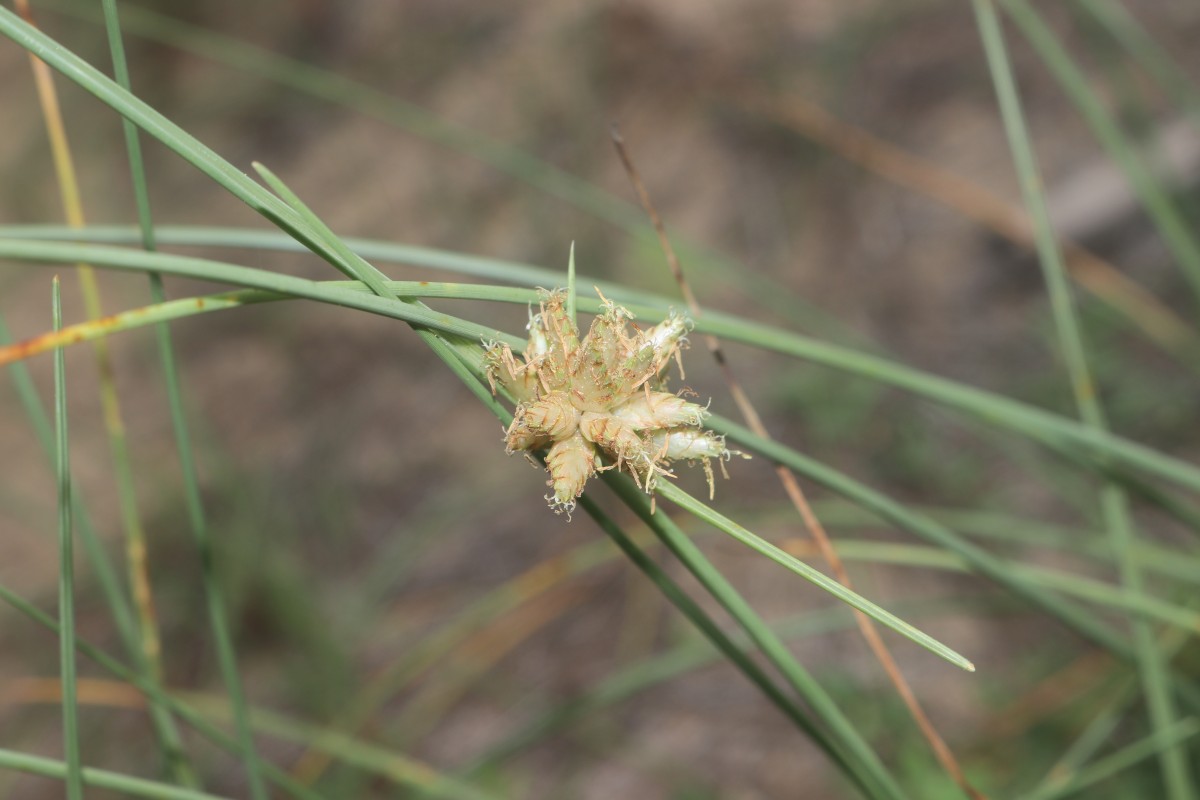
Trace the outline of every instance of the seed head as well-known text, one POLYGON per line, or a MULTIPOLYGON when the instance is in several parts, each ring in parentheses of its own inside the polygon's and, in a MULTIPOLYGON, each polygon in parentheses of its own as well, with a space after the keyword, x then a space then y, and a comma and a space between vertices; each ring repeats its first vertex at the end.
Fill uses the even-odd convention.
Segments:
POLYGON ((731 454, 722 438, 700 427, 708 409, 663 390, 663 374, 672 359, 677 359, 691 324, 684 316, 673 313, 664 321, 646 330, 629 329, 630 311, 603 298, 603 308, 581 340, 575 323, 566 312, 564 292, 542 292, 537 314, 530 313, 528 345, 520 358, 506 344, 487 344, 484 363, 493 391, 500 384, 518 403, 512 424, 505 433, 507 452, 547 450, 545 459, 551 493, 547 498, 555 512, 571 512, 589 477, 599 469, 626 470, 648 494, 661 476, 670 476, 669 465, 674 460, 702 461, 712 486, 710 459, 727 460, 731 454))

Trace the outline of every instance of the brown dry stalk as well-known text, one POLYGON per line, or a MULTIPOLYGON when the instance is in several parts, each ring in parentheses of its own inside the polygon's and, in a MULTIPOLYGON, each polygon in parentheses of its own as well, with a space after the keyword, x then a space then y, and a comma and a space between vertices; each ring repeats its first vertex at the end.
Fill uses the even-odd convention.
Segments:
MULTIPOLYGON (((126 554, 129 577, 138 615, 142 650, 152 679, 161 680, 161 646, 151 586, 148 573, 145 538, 132 485, 122 485, 119 495, 123 522, 126 534, 126 554)), ((52 73, 48 65, 30 52, 29 56, 51 150, 67 223, 70 228, 84 228, 86 223, 73 160, 52 73)), ((100 392, 104 419, 115 461, 127 459, 126 431, 114 382, 114 370, 106 339, 102 337, 93 340, 100 379, 100 392)), ((78 278, 88 317, 94 321, 104 317, 95 271, 89 264, 76 264, 78 278)), ((28 24, 37 27, 28 0, 15 0, 15 8, 28 24)), ((126 484, 125 471, 120 468, 116 470, 118 483, 126 484)))
MULTIPOLYGON (((890 680, 944 769, 969 797, 975 800, 986 800, 986 796, 970 784, 953 753, 938 732, 917 699, 871 619, 856 609, 854 615, 861 633, 890 680)), ((614 124, 611 139, 644 209, 651 220, 670 269, 693 316, 699 319, 702 310, 683 273, 682 267, 665 231, 665 227, 625 146, 619 131, 614 124)), ((848 589, 853 589, 849 576, 827 533, 808 502, 794 474, 785 465, 776 465, 776 474, 837 580, 848 589)), ((709 350, 720 369, 735 402, 746 423, 757 436, 767 440, 772 440, 756 410, 737 380, 717 338, 707 333, 704 338, 709 350)))
MULTIPOLYGON (((76 692, 78 702, 85 705, 102 706, 113 708, 145 709, 146 699, 142 692, 131 684, 113 680, 81 677, 76 679, 76 692)), ((4 689, 0 693, 0 707, 8 705, 59 704, 62 699, 62 681, 57 678, 33 677, 22 677, 6 681, 4 689)))
MULTIPOLYGON (((800 97, 792 96, 780 101, 761 96, 745 95, 739 103, 743 109, 771 120, 813 141, 851 163, 962 214, 1002 237, 1028 249, 1033 249, 1033 232, 1028 217, 1022 210, 979 186, 836 117, 820 107, 800 97)), ((1074 242, 1059 240, 1071 276, 1082 286, 1140 326, 1147 335, 1164 347, 1175 352, 1191 343, 1193 336, 1188 326, 1170 309, 1144 288, 1121 273, 1114 265, 1074 242)))

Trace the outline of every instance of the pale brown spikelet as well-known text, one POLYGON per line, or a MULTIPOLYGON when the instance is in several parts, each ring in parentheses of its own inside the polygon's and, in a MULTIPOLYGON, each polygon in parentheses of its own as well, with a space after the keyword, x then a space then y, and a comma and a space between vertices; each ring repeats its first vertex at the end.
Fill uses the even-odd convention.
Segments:
POLYGON ((566 397, 560 393, 553 393, 541 399, 520 405, 513 425, 519 424, 536 434, 547 436, 556 441, 563 439, 575 431, 579 424, 580 411, 572 405, 566 397))
POLYGON ((724 437, 707 430, 695 428, 680 427, 656 431, 650 436, 651 447, 668 459, 703 459, 708 458, 727 459, 734 453, 725 446, 724 437))
POLYGON ((550 436, 533 431, 526 427, 519 424, 517 418, 505 432, 505 440, 506 452, 511 455, 515 452, 522 451, 530 452, 541 450, 553 444, 554 440, 550 436))
POLYGON ((624 366, 631 388, 639 388, 641 384, 660 373, 677 351, 690 326, 689 321, 682 316, 672 313, 667 320, 645 331, 641 331, 631 345, 629 356, 625 359, 624 366))
POLYGON ((626 468, 644 489, 655 472, 655 460, 647 444, 632 427, 608 414, 586 412, 581 415, 579 426, 584 437, 595 444, 614 458, 618 469, 626 468))
POLYGON ((648 430, 686 426, 699 426, 708 412, 705 407, 667 392, 645 390, 639 393, 612 411, 612 415, 637 430, 648 430))
POLYGON ((746 454, 726 448, 724 437, 707 430, 695 428, 674 428, 655 431, 649 435, 649 446, 654 449, 656 457, 668 460, 681 460, 700 461, 705 472, 709 488, 709 495, 711 500, 715 493, 715 484, 711 461, 716 460, 720 466, 723 475, 727 478, 724 463, 734 455, 749 458, 746 454))
POLYGON ((546 457, 546 465, 551 477, 547 484, 553 489, 547 499, 557 514, 565 511, 569 514, 574 507, 576 499, 581 494, 588 479, 595 471, 595 447, 577 431, 569 437, 552 445, 546 457))
POLYGON ((511 394, 514 399, 520 402, 532 399, 536 395, 538 384, 536 365, 518 361, 508 344, 493 343, 485 345, 483 364, 491 389, 494 395, 498 384, 511 394))

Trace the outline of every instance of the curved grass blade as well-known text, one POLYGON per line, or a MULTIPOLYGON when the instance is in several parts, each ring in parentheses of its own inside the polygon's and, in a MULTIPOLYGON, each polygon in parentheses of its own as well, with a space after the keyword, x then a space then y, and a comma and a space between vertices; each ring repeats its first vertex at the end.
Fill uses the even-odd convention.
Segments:
POLYGON ((153 271, 264 290, 273 293, 316 300, 397 319, 422 327, 474 341, 491 338, 522 346, 521 340, 497 330, 418 306, 364 293, 333 284, 319 282, 210 260, 125 249, 93 247, 69 253, 60 249, 47 249, 43 242, 0 241, 0 256, 33 262, 62 262, 64 254, 70 260, 84 252, 95 257, 92 263, 114 269, 137 272, 153 271))

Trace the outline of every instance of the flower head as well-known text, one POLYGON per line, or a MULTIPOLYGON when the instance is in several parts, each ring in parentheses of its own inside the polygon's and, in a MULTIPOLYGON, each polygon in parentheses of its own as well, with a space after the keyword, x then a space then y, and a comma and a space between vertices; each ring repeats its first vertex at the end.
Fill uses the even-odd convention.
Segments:
POLYGON ((727 460, 731 454, 721 437, 700 427, 708 409, 665 390, 664 373, 671 360, 677 357, 691 323, 677 313, 648 330, 630 329, 631 312, 607 300, 584 338, 567 312, 565 293, 543 291, 537 314, 530 317, 528 345, 520 358, 505 344, 488 345, 484 362, 493 390, 500 384, 519 402, 512 422, 505 434, 507 452, 546 450, 545 463, 550 476, 548 501, 555 512, 571 512, 589 477, 598 471, 615 468, 629 473, 648 494, 661 476, 672 476, 667 467, 675 459, 703 461, 712 491, 710 459, 727 460))

